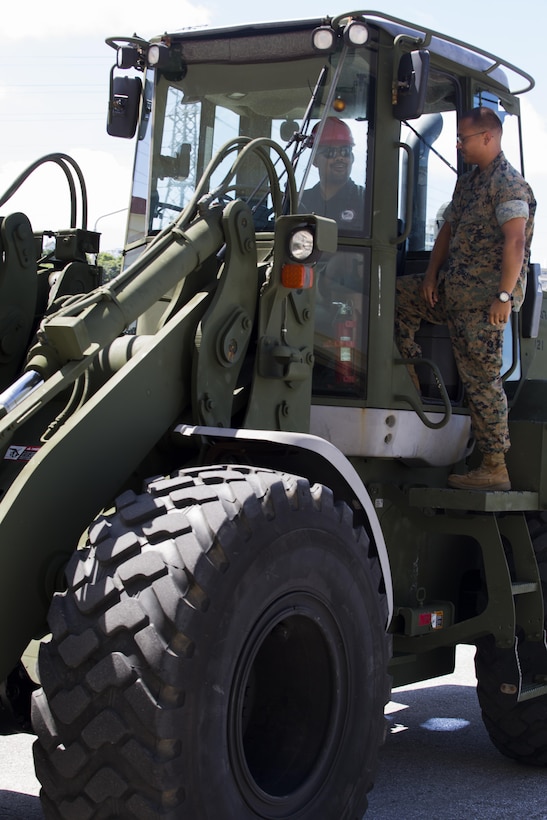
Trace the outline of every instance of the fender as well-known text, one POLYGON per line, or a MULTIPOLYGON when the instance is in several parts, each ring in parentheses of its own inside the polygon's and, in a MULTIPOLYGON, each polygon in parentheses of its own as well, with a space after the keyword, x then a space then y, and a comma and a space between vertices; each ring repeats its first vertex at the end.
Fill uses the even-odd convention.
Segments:
MULTIPOLYGON (((393 592, 392 579, 388 554, 383 535, 376 511, 366 488, 355 469, 345 456, 330 442, 320 437, 309 434, 267 430, 226 428, 181 424, 176 427, 174 433, 186 438, 199 436, 214 440, 219 439, 226 443, 231 442, 239 450, 258 449, 272 453, 281 446, 295 451, 299 469, 293 471, 288 464, 282 469, 304 475, 314 482, 318 480, 327 485, 347 502, 352 509, 361 508, 371 533, 378 554, 383 576, 388 604, 388 616, 387 625, 391 620, 393 612, 393 592)), ((271 466, 266 463, 261 466, 271 466)), ((285 464, 287 459, 284 452, 285 464)))

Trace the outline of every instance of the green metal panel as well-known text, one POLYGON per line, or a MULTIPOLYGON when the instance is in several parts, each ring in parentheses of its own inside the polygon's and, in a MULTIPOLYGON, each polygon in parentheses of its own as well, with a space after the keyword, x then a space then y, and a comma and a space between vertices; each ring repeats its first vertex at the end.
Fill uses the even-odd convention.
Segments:
POLYGON ((531 419, 523 421, 510 421, 511 448, 507 458, 508 466, 513 486, 517 488, 535 492, 538 496, 538 509, 547 509, 547 421, 538 421, 531 419))
POLYGON ((457 490, 445 488, 410 488, 409 493, 409 502, 411 506, 435 509, 459 510, 466 511, 489 512, 528 511, 539 509, 539 501, 537 492, 523 492, 519 491, 501 492, 492 492, 457 490))
POLYGON ((155 337, 151 337, 149 344, 95 395, 29 463, 3 499, 0 515, 2 546, 0 553, 0 578, 3 584, 0 599, 0 618, 11 627, 4 633, 0 660, 0 679, 4 679, 16 663, 29 640, 47 632, 46 615, 55 582, 59 583, 62 569, 87 526, 125 481, 189 401, 191 354, 195 327, 204 308, 207 294, 200 294, 155 337))

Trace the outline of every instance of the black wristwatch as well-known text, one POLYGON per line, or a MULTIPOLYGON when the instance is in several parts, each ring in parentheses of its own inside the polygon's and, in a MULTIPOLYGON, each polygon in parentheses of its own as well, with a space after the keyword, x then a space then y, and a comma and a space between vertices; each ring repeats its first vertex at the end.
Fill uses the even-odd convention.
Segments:
POLYGON ((506 303, 510 301, 513 301, 513 295, 510 293, 506 291, 501 291, 496 294, 496 298, 503 303, 506 303))

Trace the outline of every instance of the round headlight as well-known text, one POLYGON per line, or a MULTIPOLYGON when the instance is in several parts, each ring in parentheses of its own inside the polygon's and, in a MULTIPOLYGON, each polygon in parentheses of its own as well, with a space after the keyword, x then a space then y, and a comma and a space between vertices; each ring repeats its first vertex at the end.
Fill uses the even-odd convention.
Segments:
POLYGON ((314 234, 308 229, 298 229, 289 237, 289 252, 292 258, 300 262, 308 260, 312 255, 314 251, 314 234))

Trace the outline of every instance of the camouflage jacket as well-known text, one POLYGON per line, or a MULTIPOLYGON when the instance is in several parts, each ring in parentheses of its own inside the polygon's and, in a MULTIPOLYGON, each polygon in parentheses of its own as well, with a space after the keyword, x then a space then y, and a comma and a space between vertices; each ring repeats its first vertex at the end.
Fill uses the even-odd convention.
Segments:
POLYGON ((523 266, 514 293, 513 309, 518 310, 523 300, 536 204, 532 189, 519 172, 512 167, 501 152, 482 173, 478 167, 460 177, 456 185, 452 200, 445 212, 445 218, 451 226, 451 236, 448 260, 442 275, 444 276, 447 308, 453 310, 467 309, 471 307, 488 309, 499 289, 504 239, 501 225, 514 217, 524 217, 526 221, 526 248, 523 266))

